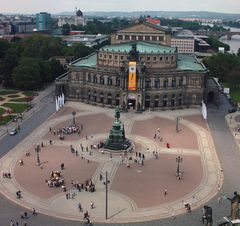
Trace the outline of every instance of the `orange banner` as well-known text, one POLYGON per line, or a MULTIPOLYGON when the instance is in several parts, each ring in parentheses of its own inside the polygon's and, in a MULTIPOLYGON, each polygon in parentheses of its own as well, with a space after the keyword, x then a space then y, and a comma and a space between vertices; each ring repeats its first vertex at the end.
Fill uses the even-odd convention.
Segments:
POLYGON ((129 69, 128 84, 128 90, 133 91, 135 91, 137 87, 136 80, 136 62, 129 62, 129 69))

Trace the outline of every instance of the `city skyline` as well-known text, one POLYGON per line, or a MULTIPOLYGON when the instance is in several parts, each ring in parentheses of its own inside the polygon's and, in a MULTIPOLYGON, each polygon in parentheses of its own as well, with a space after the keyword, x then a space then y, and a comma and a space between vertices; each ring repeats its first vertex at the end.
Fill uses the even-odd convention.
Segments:
POLYGON ((119 2, 115 0, 106 0, 96 1, 93 5, 93 3, 86 0, 83 0, 80 2, 76 0, 57 0, 59 1, 54 0, 50 1, 44 0, 40 1, 35 0, 29 1, 10 0, 2 2, 1 6, 2 9, 0 13, 20 13, 33 14, 37 13, 41 11, 45 11, 50 13, 55 14, 68 11, 74 11, 75 7, 76 7, 86 12, 91 11, 123 11, 127 12, 136 11, 196 11, 209 11, 213 12, 234 13, 240 13, 240 1, 236 0, 221 0, 221 5, 219 0, 210 0, 212 1, 204 0, 200 1, 192 0, 172 0, 170 5, 170 2, 166 0, 161 0, 157 2, 154 0, 139 0, 136 7, 136 1, 130 0, 123 0, 119 2))

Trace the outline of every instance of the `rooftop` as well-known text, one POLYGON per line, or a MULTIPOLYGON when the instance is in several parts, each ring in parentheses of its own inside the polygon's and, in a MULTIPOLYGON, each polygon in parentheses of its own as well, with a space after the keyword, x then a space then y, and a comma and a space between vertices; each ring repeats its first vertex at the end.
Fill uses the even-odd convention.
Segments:
POLYGON ((104 46, 104 47, 99 50, 101 51, 120 52, 130 52, 130 51, 132 48, 132 44, 134 44, 136 43, 136 47, 137 51, 139 51, 140 54, 149 53, 174 53, 176 52, 176 48, 175 47, 171 47, 158 44, 149 43, 147 42, 137 41, 137 42, 122 43, 118 44, 104 46))
MULTIPOLYGON (((205 70, 205 68, 196 58, 196 57, 190 55, 178 54, 177 70, 188 70, 197 71, 201 71, 205 70)), ((71 66, 76 67, 96 67, 97 63, 97 53, 94 53, 84 58, 79 59, 73 62, 72 62, 71 66)))

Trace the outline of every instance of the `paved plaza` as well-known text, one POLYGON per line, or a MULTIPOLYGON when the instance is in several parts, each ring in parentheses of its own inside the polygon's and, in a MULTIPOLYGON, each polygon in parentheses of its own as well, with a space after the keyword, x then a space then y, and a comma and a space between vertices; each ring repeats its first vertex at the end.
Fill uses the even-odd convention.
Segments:
POLYGON ((109 130, 114 120, 114 109, 96 107, 74 102, 67 102, 64 108, 50 117, 46 122, 36 129, 25 139, 11 150, 1 160, 1 173, 10 172, 13 179, 1 178, 0 192, 13 202, 30 209, 35 208, 41 213, 60 218, 83 221, 83 212, 78 211, 78 203, 82 203, 83 211, 88 210, 92 222, 109 222, 120 223, 146 221, 172 217, 187 212, 184 203, 189 203, 194 210, 215 197, 221 188, 223 180, 223 175, 207 123, 201 118, 200 109, 185 109, 176 111, 148 112, 137 114, 132 111, 121 113, 120 120, 124 123, 126 135, 133 143, 133 151, 125 155, 118 153, 110 155, 105 149, 91 148, 107 138, 109 130), (75 122, 82 128, 80 134, 76 133, 64 136, 64 140, 60 140, 58 134, 53 134, 59 129, 73 124, 72 111, 76 111, 75 122), (56 188, 49 187, 45 182, 50 176, 51 172, 59 170, 65 179, 66 192, 60 187, 56 188), (95 185, 96 191, 90 192, 83 189, 79 192, 71 182, 85 183, 90 178, 95 185), (105 219, 105 187, 104 183, 106 171, 109 178, 108 210, 108 220, 105 219), (182 159, 180 165, 181 179, 176 178, 176 159, 179 155, 182 159), (44 142, 39 154, 41 167, 37 165, 37 154, 35 150, 36 145, 44 142), (176 117, 180 117, 179 132, 176 132, 176 117), (22 199, 16 199, 16 193, 20 189, 22 193, 22 199), (138 154, 144 155, 144 164, 140 161, 138 154), (91 201, 95 203, 95 208, 90 208, 91 201), (64 163, 65 167, 61 171, 60 163, 64 163), (66 193, 70 194, 71 198, 66 200, 66 193), (71 152, 71 145, 78 154, 71 152), (23 165, 19 165, 19 160, 23 161, 23 165), (30 152, 30 156, 26 156, 26 152, 30 152), (104 180, 99 180, 101 174, 104 180), (52 144, 48 143, 52 139, 52 144))

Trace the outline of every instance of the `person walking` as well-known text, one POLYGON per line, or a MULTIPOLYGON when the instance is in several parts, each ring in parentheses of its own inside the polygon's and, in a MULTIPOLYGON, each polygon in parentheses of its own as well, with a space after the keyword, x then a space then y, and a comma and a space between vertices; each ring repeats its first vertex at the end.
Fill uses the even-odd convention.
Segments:
POLYGON ((80 202, 79 201, 78 206, 79 212, 82 212, 82 207, 80 202))

